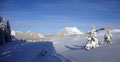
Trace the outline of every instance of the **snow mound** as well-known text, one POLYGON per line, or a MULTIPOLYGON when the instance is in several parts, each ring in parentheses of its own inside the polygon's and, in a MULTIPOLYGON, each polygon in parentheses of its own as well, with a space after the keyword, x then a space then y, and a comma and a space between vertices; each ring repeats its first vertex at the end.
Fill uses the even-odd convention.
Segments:
POLYGON ((65 36, 74 35, 78 35, 85 34, 83 32, 79 30, 75 27, 66 27, 64 28, 57 33, 56 36, 65 36))

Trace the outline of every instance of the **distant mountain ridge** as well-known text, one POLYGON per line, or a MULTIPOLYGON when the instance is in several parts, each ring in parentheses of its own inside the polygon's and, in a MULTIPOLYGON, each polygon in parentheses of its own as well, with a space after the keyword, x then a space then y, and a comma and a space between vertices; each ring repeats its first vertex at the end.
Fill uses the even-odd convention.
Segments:
POLYGON ((31 41, 35 40, 38 41, 42 39, 47 40, 45 39, 49 40, 47 39, 53 39, 66 36, 80 35, 84 34, 84 32, 79 30, 75 27, 66 27, 62 29, 55 34, 51 35, 47 34, 41 34, 40 32, 36 32, 26 31, 28 32, 16 31, 12 30, 11 33, 11 35, 15 36, 15 38, 21 40, 19 39, 29 40, 33 40, 31 41))
POLYGON ((45 38, 43 37, 45 36, 38 32, 34 32, 26 31, 28 32, 16 31, 12 30, 11 33, 11 35, 15 36, 15 38, 21 40, 19 39, 28 40, 36 40, 37 41, 42 39, 40 38, 45 38))

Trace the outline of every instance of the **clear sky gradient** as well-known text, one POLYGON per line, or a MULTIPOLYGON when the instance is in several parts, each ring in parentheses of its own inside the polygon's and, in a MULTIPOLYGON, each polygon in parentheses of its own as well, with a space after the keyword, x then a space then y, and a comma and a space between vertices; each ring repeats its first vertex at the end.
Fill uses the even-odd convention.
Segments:
POLYGON ((31 31, 45 33, 55 33, 61 29, 67 26, 68 27, 76 27, 81 30, 86 31, 90 28, 90 26, 94 24, 97 27, 95 28, 104 27, 109 27, 109 26, 117 29, 120 28, 120 0, 0 0, 0 15, 5 18, 10 20, 10 24, 11 24, 13 30, 24 31, 31 31))

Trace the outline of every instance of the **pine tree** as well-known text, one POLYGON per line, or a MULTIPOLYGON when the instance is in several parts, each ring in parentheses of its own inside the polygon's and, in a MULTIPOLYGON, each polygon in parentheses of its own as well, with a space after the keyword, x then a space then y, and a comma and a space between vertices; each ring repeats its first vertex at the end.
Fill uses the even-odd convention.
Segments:
POLYGON ((9 21, 8 19, 7 23, 6 27, 7 25, 7 31, 8 37, 8 41, 11 41, 11 30, 9 22, 9 21))
POLYGON ((11 31, 9 21, 5 21, 7 20, 5 18, 4 21, 0 15, 0 45, 2 45, 6 43, 7 42, 11 41, 11 31))
POLYGON ((4 28, 4 32, 5 36, 5 41, 8 42, 8 37, 7 30, 8 32, 7 28, 6 19, 3 20, 4 26, 3 24, 4 28))
POLYGON ((111 42, 112 35, 111 34, 109 30, 108 30, 104 37, 105 42, 108 44, 112 43, 111 42))
POLYGON ((96 31, 94 27, 94 25, 93 25, 89 33, 88 32, 89 35, 87 40, 88 40, 86 47, 87 50, 91 50, 89 49, 99 47, 98 43, 98 39, 96 38, 97 34, 96 36, 96 31))
POLYGON ((2 17, 0 15, 0 45, 6 44, 5 43, 5 37, 4 30, 4 26, 2 25, 4 25, 2 21, 2 17))
POLYGON ((5 40, 6 42, 10 42, 11 40, 11 32, 10 28, 9 21, 6 21, 6 19, 4 19, 4 28, 5 36, 5 40))

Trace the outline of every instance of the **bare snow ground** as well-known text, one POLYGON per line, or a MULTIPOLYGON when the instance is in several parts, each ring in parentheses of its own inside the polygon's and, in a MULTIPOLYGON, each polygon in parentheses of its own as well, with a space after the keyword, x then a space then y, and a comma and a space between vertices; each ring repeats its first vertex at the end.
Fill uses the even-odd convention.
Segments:
MULTIPOLYGON (((120 62, 120 53, 119 55, 120 49, 120 33, 117 29, 117 32, 116 30, 112 30, 112 34, 113 36, 112 40, 112 44, 108 45, 104 44, 106 43, 100 44, 100 47, 93 49, 89 50, 91 51, 86 51, 84 48, 87 41, 86 38, 87 40, 88 35, 86 34, 79 36, 75 36, 67 37, 59 39, 53 40, 49 42, 33 42, 19 41, 15 41, 5 44, 7 45, 0 46, 0 62, 71 62, 69 61, 74 62, 120 62), (51 56, 45 55, 47 56, 39 56, 39 53, 45 48, 47 48, 48 52, 50 55, 51 56)), ((103 39, 104 33, 107 31, 102 31, 98 33, 98 38, 99 40, 103 39)))

